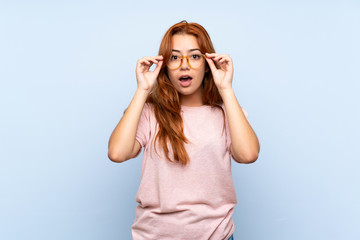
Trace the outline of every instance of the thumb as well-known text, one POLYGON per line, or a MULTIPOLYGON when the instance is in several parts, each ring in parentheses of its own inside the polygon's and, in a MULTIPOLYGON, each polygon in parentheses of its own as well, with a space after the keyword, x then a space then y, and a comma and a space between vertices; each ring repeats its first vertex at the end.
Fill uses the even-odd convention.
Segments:
POLYGON ((154 70, 154 74, 155 72, 157 76, 158 75, 160 70, 163 63, 163 61, 158 61, 158 63, 155 69, 154 70))
POLYGON ((216 67, 215 64, 211 58, 207 58, 206 56, 206 61, 207 61, 212 72, 213 74, 217 69, 216 67))

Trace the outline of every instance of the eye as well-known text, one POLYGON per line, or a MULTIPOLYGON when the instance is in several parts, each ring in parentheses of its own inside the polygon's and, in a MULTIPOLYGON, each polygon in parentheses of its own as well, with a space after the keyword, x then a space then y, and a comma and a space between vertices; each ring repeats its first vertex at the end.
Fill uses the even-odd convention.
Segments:
POLYGON ((178 56, 174 55, 173 54, 170 58, 170 60, 175 61, 173 60, 177 60, 178 56))
POLYGON ((191 58, 195 59, 199 59, 201 56, 197 54, 195 54, 191 56, 193 57, 191 58))

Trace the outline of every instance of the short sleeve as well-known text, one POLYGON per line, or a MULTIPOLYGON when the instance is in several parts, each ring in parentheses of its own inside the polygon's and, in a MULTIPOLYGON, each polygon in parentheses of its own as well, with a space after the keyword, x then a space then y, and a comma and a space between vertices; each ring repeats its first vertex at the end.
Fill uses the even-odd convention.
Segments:
POLYGON ((151 128, 150 125, 150 110, 151 112, 150 105, 147 103, 145 103, 145 104, 142 111, 138 125, 136 135, 136 140, 140 143, 141 147, 145 147, 147 144, 149 140, 151 128))
MULTIPOLYGON (((226 138, 226 142, 227 148, 230 152, 231 138, 230 131, 227 118, 226 111, 225 113, 225 126, 226 138)), ((242 110, 246 118, 248 119, 248 114, 247 112, 243 107, 242 110)))

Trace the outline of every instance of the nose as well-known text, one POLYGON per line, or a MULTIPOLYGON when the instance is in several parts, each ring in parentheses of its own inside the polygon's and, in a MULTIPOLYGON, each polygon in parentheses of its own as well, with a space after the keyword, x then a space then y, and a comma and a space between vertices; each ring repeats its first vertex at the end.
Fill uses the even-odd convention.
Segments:
POLYGON ((184 69, 188 69, 191 67, 189 65, 186 57, 183 57, 181 64, 181 67, 179 68, 184 69))

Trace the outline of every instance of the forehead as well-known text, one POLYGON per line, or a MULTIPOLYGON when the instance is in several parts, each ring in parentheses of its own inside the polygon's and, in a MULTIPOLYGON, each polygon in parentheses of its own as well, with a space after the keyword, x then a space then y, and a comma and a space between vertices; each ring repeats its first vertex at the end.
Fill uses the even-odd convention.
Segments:
POLYGON ((187 34, 175 34, 172 39, 172 49, 178 50, 182 52, 187 52, 191 49, 199 48, 198 41, 197 43, 197 39, 195 36, 187 34))

